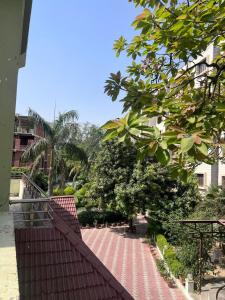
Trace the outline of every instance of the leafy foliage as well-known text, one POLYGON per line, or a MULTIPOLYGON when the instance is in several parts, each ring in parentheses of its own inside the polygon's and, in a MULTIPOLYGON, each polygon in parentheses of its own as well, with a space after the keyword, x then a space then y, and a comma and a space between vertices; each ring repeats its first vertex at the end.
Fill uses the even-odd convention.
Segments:
POLYGON ((153 230, 157 226, 161 229, 162 223, 166 220, 171 211, 179 210, 187 215, 192 211, 198 200, 197 187, 194 183, 184 184, 171 178, 170 171, 160 165, 151 159, 146 159, 142 161, 137 161, 137 152, 133 144, 118 143, 114 141, 103 142, 102 147, 90 172, 90 181, 89 192, 85 192, 85 196, 93 200, 98 201, 100 207, 104 209, 106 208, 118 210, 127 216, 127 218, 132 220, 135 215, 139 212, 145 213, 147 209, 151 220, 150 224, 154 223, 153 230))
POLYGON ((103 136, 103 131, 95 125, 88 123, 86 123, 82 125, 79 125, 77 134, 76 135, 76 141, 77 145, 83 149, 87 155, 89 159, 89 160, 93 160, 100 149, 100 142, 103 136))
POLYGON ((32 175, 34 176, 32 178, 35 183, 44 191, 47 191, 48 187, 48 176, 41 172, 38 172, 32 175))
POLYGON ((82 226, 98 224, 113 223, 123 221, 125 220, 124 214, 123 216, 120 212, 114 211, 104 211, 106 212, 100 211, 83 211, 79 213, 78 212, 78 217, 80 224, 84 225, 82 226))
POLYGON ((67 166, 66 162, 68 159, 76 161, 78 160, 84 161, 86 160, 86 156, 85 152, 74 143, 74 137, 76 133, 77 129, 77 125, 75 121, 78 117, 77 112, 73 110, 67 112, 62 114, 59 114, 57 120, 56 118, 52 124, 50 124, 46 121, 36 112, 30 109, 29 114, 35 124, 40 126, 44 129, 45 137, 40 137, 33 143, 27 148, 22 157, 22 160, 26 162, 28 161, 32 161, 32 166, 31 175, 37 170, 43 159, 45 157, 49 154, 49 162, 48 185, 48 194, 52 196, 53 188, 53 178, 60 174, 61 180, 61 185, 64 185, 65 178, 67 170, 67 166))
POLYGON ((54 188, 53 191, 53 196, 60 196, 64 195, 64 190, 62 188, 58 187, 56 188, 54 188))
POLYGON ((28 174, 30 172, 30 168, 28 167, 12 167, 11 170, 11 175, 21 175, 21 173, 28 174))
POLYGON ((170 277, 170 275, 166 268, 164 260, 160 259, 157 259, 156 262, 157 268, 162 277, 166 280, 170 277))
POLYGON ((129 43, 124 37, 120 37, 114 44, 117 57, 123 50, 131 58, 131 62, 127 69, 127 74, 123 75, 119 72, 112 74, 106 82, 105 91, 114 101, 120 98, 123 103, 123 110, 127 114, 119 119, 109 121, 104 126, 106 133, 105 140, 118 138, 122 141, 136 141, 136 145, 142 156, 153 156, 164 165, 173 164, 173 175, 187 181, 189 173, 199 162, 214 163, 212 162, 223 157, 223 153, 217 149, 225 146, 222 134, 225 129, 225 97, 224 93, 225 87, 225 57, 224 53, 225 3, 221 1, 208 0, 199 2, 186 0, 182 1, 173 0, 165 1, 129 0, 134 4, 143 8, 142 13, 136 17, 132 25, 138 34, 129 43), (211 43, 219 47, 214 59, 210 61, 201 59, 201 55, 211 43), (197 70, 201 65, 205 65, 207 72, 198 74, 197 70), (149 121, 153 118, 157 118, 157 126, 151 126, 149 121), (164 125, 166 131, 159 131, 156 127, 164 125))
POLYGON ((67 186, 64 190, 64 195, 73 195, 75 192, 74 188, 71 186, 67 186))
POLYGON ((166 238, 162 235, 157 235, 156 240, 157 245, 162 253, 163 253, 163 256, 170 270, 175 277, 180 277, 178 276, 184 275, 184 267, 181 262, 177 257, 177 253, 175 252, 175 248, 167 242, 166 238))
POLYGON ((114 210, 118 210, 125 214, 128 218, 132 218, 136 213, 138 208, 138 203, 134 197, 130 197, 130 192, 129 185, 136 159, 136 151, 132 145, 118 144, 114 141, 110 141, 103 144, 94 164, 92 171, 93 176, 91 181, 90 198, 98 201, 100 207, 104 209, 107 208, 114 210))

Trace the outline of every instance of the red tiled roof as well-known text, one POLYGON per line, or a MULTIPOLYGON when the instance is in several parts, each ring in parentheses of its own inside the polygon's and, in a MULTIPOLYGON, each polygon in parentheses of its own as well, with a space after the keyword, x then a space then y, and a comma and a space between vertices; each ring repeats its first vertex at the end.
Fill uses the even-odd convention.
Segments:
POLYGON ((77 216, 76 208, 74 200, 74 197, 64 196, 58 196, 56 197, 52 197, 51 200, 50 204, 54 211, 70 228, 82 238, 80 229, 80 225, 77 216))
POLYGON ((68 300, 73 299, 91 300, 104 299, 106 300, 133 299, 87 246, 82 240, 78 234, 74 232, 74 226, 70 227, 63 219, 64 214, 63 209, 67 210, 66 200, 57 202, 54 198, 55 203, 62 206, 62 209, 56 208, 54 215, 54 226, 51 228, 38 228, 16 229, 15 232, 20 294, 21 299, 26 300, 40 300, 59 300, 63 299, 68 300))

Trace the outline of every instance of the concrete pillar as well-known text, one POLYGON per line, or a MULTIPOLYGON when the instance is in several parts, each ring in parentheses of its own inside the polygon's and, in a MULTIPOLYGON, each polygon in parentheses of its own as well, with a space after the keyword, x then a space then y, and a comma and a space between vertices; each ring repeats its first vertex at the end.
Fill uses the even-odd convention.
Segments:
POLYGON ((8 211, 9 190, 10 184, 10 173, 12 154, 13 137, 15 113, 16 95, 17 85, 18 69, 23 66, 25 62, 26 46, 31 6, 31 1, 23 0, 0 0, 0 211, 8 211))

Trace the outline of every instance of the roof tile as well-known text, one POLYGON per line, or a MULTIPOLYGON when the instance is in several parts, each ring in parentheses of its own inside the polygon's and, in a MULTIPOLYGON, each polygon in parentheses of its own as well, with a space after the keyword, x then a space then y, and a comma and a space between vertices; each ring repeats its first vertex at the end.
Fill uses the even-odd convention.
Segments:
POLYGON ((75 208, 74 201, 71 197, 59 197, 51 200, 51 204, 54 210, 54 220, 53 227, 49 228, 39 228, 15 229, 19 282, 21 299, 26 300, 30 299, 35 300, 67 300, 71 299, 82 300, 114 300, 133 299, 121 285, 116 280, 113 276, 98 259, 90 249, 83 242, 81 236, 75 208))

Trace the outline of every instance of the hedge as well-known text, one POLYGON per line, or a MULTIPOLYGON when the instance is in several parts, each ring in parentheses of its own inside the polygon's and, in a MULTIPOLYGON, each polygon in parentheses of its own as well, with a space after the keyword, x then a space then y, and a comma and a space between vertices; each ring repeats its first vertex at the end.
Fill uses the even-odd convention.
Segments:
POLYGON ((165 237, 165 236, 162 235, 160 234, 156 236, 156 243, 161 252, 163 253, 164 259, 168 266, 172 274, 176 277, 182 276, 184 273, 184 267, 181 262, 177 259, 176 253, 173 246, 169 244, 165 237))
POLYGON ((74 188, 71 186, 67 186, 64 190, 64 195, 73 195, 75 192, 74 188))
POLYGON ((98 224, 103 224, 107 222, 108 223, 113 223, 117 222, 124 221, 126 220, 125 216, 120 213, 121 212, 107 211, 103 212, 95 211, 80 211, 82 212, 78 213, 78 219, 79 221, 82 226, 98 224))
POLYGON ((53 196, 59 196, 64 195, 64 190, 58 187, 56 188, 54 188, 53 191, 53 196))
POLYGON ((11 174, 14 175, 20 175, 21 173, 28 174, 29 174, 30 170, 30 168, 28 167, 12 167, 11 170, 11 174))

